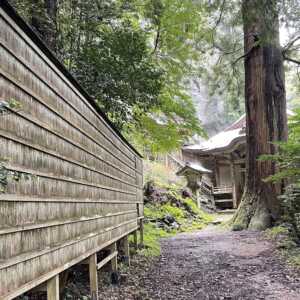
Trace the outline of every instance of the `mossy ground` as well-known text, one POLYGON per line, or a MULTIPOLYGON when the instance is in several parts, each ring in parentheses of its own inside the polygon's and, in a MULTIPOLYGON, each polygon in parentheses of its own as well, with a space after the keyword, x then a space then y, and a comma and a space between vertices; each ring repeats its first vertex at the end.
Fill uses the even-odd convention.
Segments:
POLYGON ((193 199, 183 199, 178 195, 178 200, 182 202, 182 207, 173 206, 170 202, 162 205, 156 204, 146 204, 144 211, 145 218, 144 233, 144 249, 140 250, 141 254, 148 256, 156 256, 160 255, 160 244, 159 239, 169 237, 181 232, 190 232, 204 228, 207 224, 213 220, 212 216, 199 209, 193 199), (167 215, 172 216, 180 226, 178 229, 167 227, 169 226, 160 227, 157 222, 159 220, 167 215))
POLYGON ((276 226, 274 227, 266 230, 265 233, 268 238, 274 241, 275 241, 277 248, 289 264, 295 267, 300 268, 300 248, 298 243, 297 242, 297 237, 293 234, 292 234, 288 228, 281 226, 276 226))
POLYGON ((181 189, 185 186, 185 182, 182 178, 175 175, 176 171, 156 162, 144 161, 144 168, 145 174, 144 181, 145 183, 151 181, 155 183, 155 186, 164 191, 165 199, 170 199, 163 203, 157 202, 153 203, 151 201, 145 205, 144 210, 145 221, 144 226, 144 248, 139 251, 142 255, 149 256, 156 256, 160 255, 160 239, 176 235, 177 233, 184 232, 189 232, 201 229, 214 219, 213 217, 197 207, 195 199, 189 198, 183 198, 181 194, 181 189), (161 221, 166 216, 170 216, 175 219, 179 227, 177 228, 163 224, 161 221))

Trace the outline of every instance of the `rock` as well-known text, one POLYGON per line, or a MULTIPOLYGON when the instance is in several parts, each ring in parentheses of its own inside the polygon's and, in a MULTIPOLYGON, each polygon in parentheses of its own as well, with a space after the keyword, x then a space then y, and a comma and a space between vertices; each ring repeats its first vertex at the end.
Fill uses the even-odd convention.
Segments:
POLYGON ((164 189, 157 187, 153 181, 148 181, 144 186, 144 203, 150 203, 148 202, 159 203, 166 203, 168 202, 167 191, 164 189))
POLYGON ((120 282, 119 278, 119 274, 116 272, 112 272, 111 277, 111 282, 114 286, 115 285, 119 284, 119 280, 120 282))
POLYGON ((176 222, 176 219, 172 216, 169 214, 167 214, 161 219, 165 224, 170 225, 171 225, 176 222))
POLYGON ((190 189, 186 188, 184 188, 181 192, 183 198, 192 198, 193 196, 193 194, 190 189))

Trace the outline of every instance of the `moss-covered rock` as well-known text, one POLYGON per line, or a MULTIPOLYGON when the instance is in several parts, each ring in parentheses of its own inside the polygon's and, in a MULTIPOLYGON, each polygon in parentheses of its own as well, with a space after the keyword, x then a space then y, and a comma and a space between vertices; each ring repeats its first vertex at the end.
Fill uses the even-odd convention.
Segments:
POLYGON ((145 184, 147 192, 145 196, 147 199, 144 209, 145 221, 145 229, 144 231, 145 249, 141 251, 147 255, 159 255, 160 251, 159 243, 159 239, 165 237, 173 235, 180 232, 188 232, 201 229, 214 219, 211 216, 200 209, 198 207, 194 199, 190 198, 183 198, 181 193, 182 189, 173 186, 156 187, 154 182, 145 184), (155 192, 156 198, 152 197, 155 192), (160 195, 156 196, 159 190, 160 195), (162 201, 158 199, 165 199, 162 201))

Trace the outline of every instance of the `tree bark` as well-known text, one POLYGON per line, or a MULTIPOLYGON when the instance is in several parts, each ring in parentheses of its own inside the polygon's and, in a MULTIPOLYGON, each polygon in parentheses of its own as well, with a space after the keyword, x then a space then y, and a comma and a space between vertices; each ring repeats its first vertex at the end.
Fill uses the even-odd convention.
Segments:
POLYGON ((244 60, 245 72, 245 90, 247 133, 246 183, 244 192, 240 206, 233 219, 233 230, 249 228, 261 230, 271 226, 274 221, 278 219, 281 213, 280 204, 277 196, 282 191, 279 185, 265 182, 262 180, 275 173, 276 167, 273 162, 257 160, 261 154, 274 154, 278 150, 274 142, 287 140, 287 128, 286 105, 283 58, 279 41, 279 24, 276 0, 243 0, 242 11, 244 27, 244 46, 245 56, 244 60))

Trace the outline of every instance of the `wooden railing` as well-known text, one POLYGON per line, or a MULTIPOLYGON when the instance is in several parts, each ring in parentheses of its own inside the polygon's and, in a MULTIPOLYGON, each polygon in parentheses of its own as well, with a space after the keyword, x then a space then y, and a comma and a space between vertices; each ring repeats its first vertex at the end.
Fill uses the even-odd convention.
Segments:
POLYGON ((223 194, 232 193, 232 186, 221 186, 219 187, 214 187, 213 190, 213 194, 223 194))
POLYGON ((200 183, 200 188, 201 192, 208 195, 212 195, 213 193, 213 187, 209 184, 202 180, 200 183))

